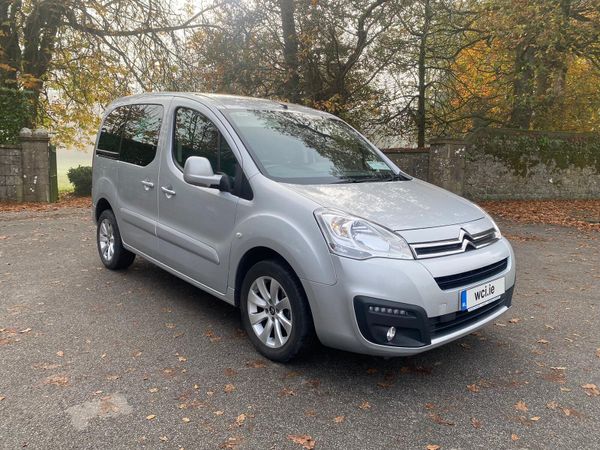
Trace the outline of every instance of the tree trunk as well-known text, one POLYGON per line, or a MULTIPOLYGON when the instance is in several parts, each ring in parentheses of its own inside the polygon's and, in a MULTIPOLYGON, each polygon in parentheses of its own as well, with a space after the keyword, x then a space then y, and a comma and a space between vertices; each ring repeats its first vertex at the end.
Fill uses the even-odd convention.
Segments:
POLYGON ((21 50, 19 44, 19 39, 17 17, 21 10, 21 0, 0 0, 0 87, 4 87, 13 89, 17 89, 17 76, 21 63, 21 50))
POLYGON ((529 129, 531 125, 533 110, 532 104, 534 92, 534 65, 535 51, 533 47, 527 44, 517 46, 515 58, 515 75, 513 83, 513 105, 511 113, 510 122, 511 127, 522 129, 529 129))
POLYGON ((432 15, 430 0, 425 0, 424 5, 424 19, 422 31, 419 44, 418 71, 418 100, 416 120, 417 130, 417 145, 421 148, 425 146, 426 122, 426 93, 427 85, 426 74, 427 50, 429 31, 432 15))
POLYGON ((295 11, 294 0, 279 0, 281 15, 282 27, 284 46, 284 59, 288 74, 284 86, 284 95, 292 102, 298 102, 300 98, 299 85, 298 39, 294 15, 295 11))

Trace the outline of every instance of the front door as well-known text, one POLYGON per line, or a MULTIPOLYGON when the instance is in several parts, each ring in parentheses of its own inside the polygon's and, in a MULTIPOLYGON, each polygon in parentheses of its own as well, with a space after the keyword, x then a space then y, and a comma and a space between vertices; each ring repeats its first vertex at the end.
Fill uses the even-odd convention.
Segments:
POLYGON ((151 257, 155 257, 157 251, 156 224, 158 216, 158 203, 157 192, 159 159, 157 150, 164 106, 158 105, 141 104, 128 106, 128 112, 127 121, 123 130, 121 140, 118 175, 119 191, 119 225, 124 243, 151 257))
POLYGON ((172 268, 220 294, 226 293, 229 257, 238 199, 235 195, 212 188, 194 186, 184 182, 183 169, 186 159, 191 156, 202 156, 210 160, 214 173, 222 173, 234 178, 237 170, 238 161, 229 142, 217 125, 218 121, 211 111, 196 102, 181 100, 173 110, 173 136, 171 148, 166 147, 161 157, 158 200, 159 214, 157 234, 161 259, 172 268))

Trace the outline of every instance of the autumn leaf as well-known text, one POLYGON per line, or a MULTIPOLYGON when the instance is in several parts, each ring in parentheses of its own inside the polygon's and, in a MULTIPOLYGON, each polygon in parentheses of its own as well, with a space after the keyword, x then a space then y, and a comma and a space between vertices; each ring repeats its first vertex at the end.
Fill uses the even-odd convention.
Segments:
POLYGON ((145 419, 150 420, 154 420, 156 417, 156 415, 152 414, 145 417, 147 418, 145 419))
POLYGON ((548 340, 544 339, 539 339, 535 342, 542 344, 548 344, 549 342, 548 340))
POLYGON ((69 378, 65 375, 55 375, 47 377, 44 381, 44 384, 48 385, 65 386, 69 384, 69 378))
POLYGON ((336 416, 338 417, 334 417, 333 422, 336 423, 341 423, 345 421, 345 416, 336 416))
POLYGON ((57 356, 62 357, 64 356, 64 352, 62 351, 57 351, 56 354, 57 356))
POLYGON ((558 407, 558 403, 555 401, 551 401, 546 404, 546 408, 554 410, 555 409, 558 407))
POLYGON ((308 435, 288 435, 288 439, 297 444, 301 445, 304 449, 311 450, 315 448, 316 441, 310 436, 308 435))
POLYGON ((588 396, 598 396, 600 395, 600 391, 596 385, 594 384, 589 384, 589 383, 581 386, 585 391, 588 396))
POLYGON ((241 444, 242 440, 242 438, 238 437, 229 437, 226 441, 221 444, 220 444, 219 448, 226 449, 233 449, 241 444))
POLYGON ((513 433, 512 435, 511 433, 511 440, 514 442, 520 439, 518 435, 513 433))
POLYGON ((467 385, 467 389, 471 392, 476 393, 480 392, 480 388, 475 383, 473 384, 467 385))
POLYGON ((149 391, 151 393, 155 393, 159 391, 159 388, 153 387, 154 388, 150 388, 149 391))
POLYGON ((513 406, 519 411, 525 412, 529 411, 528 410, 526 403, 520 400, 513 406))
POLYGON ((536 422, 540 420, 540 417, 538 416, 533 416, 535 417, 531 417, 530 420, 536 422))
POLYGON ((359 406, 360 409, 367 410, 372 408, 371 404, 367 401, 363 401, 359 406))
POLYGON ((266 365, 263 361, 259 360, 253 360, 255 361, 250 361, 246 363, 246 366, 250 368, 254 368, 256 369, 261 368, 265 368, 266 366, 266 365))
POLYGON ((226 393, 230 393, 236 390, 235 386, 232 384, 226 384, 224 388, 224 392, 226 393))
POLYGON ((238 427, 242 426, 246 419, 247 415, 243 413, 239 415, 238 415, 237 419, 236 417, 235 423, 238 427))
POLYGON ((456 425, 452 422, 445 419, 440 415, 437 413, 429 413, 429 418, 434 422, 440 425, 449 426, 453 426, 456 425))
POLYGON ((237 373, 237 371, 232 368, 226 368, 224 371, 225 376, 231 377, 236 375, 237 373))
POLYGON ((512 324, 514 324, 519 323, 521 319, 519 318, 511 318, 508 322, 512 324))
POLYGON ((0 401, 6 400, 4 399, 7 397, 3 396, 0 396, 0 401))
POLYGON ((281 397, 290 396, 295 396, 296 394, 294 390, 286 387, 285 387, 279 392, 279 396, 281 397))
POLYGON ((186 362, 187 360, 187 358, 183 356, 178 356, 178 360, 181 362, 186 362))
POLYGON ((187 417, 183 417, 182 420, 184 423, 188 423, 192 420, 191 419, 187 417))
POLYGON ((426 450, 438 450, 442 447, 441 446, 434 444, 430 444, 426 446, 426 450))
POLYGON ((220 416, 224 414, 224 411, 214 411, 213 414, 217 416, 220 416))
POLYGON ((600 358, 600 348, 597 348, 595 353, 596 355, 596 357, 600 358))
POLYGON ((482 427, 482 422, 477 419, 473 417, 473 418, 470 419, 471 423, 472 426, 476 429, 478 429, 482 427))

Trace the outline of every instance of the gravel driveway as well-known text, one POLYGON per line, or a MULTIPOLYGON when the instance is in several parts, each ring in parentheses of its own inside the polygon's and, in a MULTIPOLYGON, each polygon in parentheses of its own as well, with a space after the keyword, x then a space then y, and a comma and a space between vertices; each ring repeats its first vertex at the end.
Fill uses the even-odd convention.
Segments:
POLYGON ((501 223, 501 227, 514 244, 518 260, 517 286, 512 309, 496 323, 452 344, 415 357, 385 360, 316 347, 311 355, 290 365, 275 364, 257 355, 241 330, 238 311, 141 259, 126 272, 114 273, 103 268, 95 250, 94 229, 88 209, 61 209, 43 212, 0 213, 0 448, 185 448, 294 449, 467 448, 596 448, 600 447, 600 340, 600 233, 582 232, 569 228, 501 223))

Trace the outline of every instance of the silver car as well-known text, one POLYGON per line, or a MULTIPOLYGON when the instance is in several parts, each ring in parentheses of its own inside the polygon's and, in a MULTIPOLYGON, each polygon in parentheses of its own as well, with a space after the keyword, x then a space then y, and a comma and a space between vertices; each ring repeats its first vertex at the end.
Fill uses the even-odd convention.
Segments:
POLYGON ((97 139, 93 164, 93 200, 99 256, 106 267, 114 270, 129 267, 137 255, 240 309, 243 325, 256 349, 271 360, 287 361, 308 348, 315 335, 323 345, 359 353, 384 356, 410 355, 429 350, 468 334, 501 316, 510 307, 516 274, 513 250, 489 215, 465 199, 403 173, 385 155, 349 125, 330 114, 295 105, 266 100, 211 94, 166 93, 140 95, 119 99, 108 108, 97 139))

